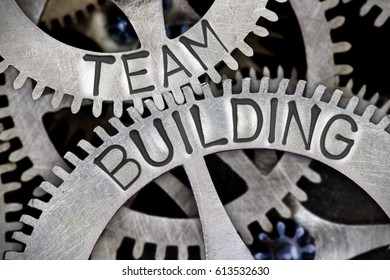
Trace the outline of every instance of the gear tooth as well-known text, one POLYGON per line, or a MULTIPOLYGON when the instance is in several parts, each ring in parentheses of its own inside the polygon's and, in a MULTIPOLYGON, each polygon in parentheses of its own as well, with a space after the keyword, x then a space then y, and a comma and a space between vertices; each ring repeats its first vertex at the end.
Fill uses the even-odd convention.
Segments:
POLYGON ((264 230, 264 231, 269 232, 271 232, 273 230, 273 226, 271 222, 268 218, 268 217, 264 216, 266 217, 263 217, 263 218, 259 220, 259 222, 261 226, 264 230))
MULTIPOLYGON (((174 98, 171 92, 164 92, 162 95, 164 99, 168 106, 168 108, 172 108, 176 106, 177 103, 176 103, 174 98)), ((184 95, 183 98, 184 100, 184 95)))
POLYGON ((161 95, 157 95, 153 96, 153 101, 158 110, 162 111, 163 110, 165 109, 165 105, 163 99, 161 95))
POLYGON ((338 16, 329 21, 330 28, 333 30, 340 28, 343 24, 344 26, 345 21, 345 17, 341 16, 338 16))
POLYGON ((277 79, 281 79, 280 80, 285 77, 285 75, 283 67, 280 65, 277 67, 277 79))
POLYGON ((138 122, 142 120, 142 117, 138 110, 133 107, 129 107, 127 110, 128 113, 131 118, 134 122, 138 122))
POLYGON ((280 215, 284 218, 291 218, 292 214, 291 210, 284 204, 285 203, 280 202, 275 205, 275 208, 280 215))
POLYGON ((353 72, 353 68, 349 65, 336 65, 337 71, 338 74, 341 75, 347 75, 353 72))
POLYGON ((260 82, 260 86, 259 91, 260 94, 266 94, 268 93, 269 85, 270 81, 268 77, 263 77, 260 82))
POLYGON ((390 115, 385 115, 387 116, 384 116, 378 124, 379 129, 387 130, 389 128, 390 124, 390 115))
POLYGON ((276 22, 278 19, 278 17, 276 13, 266 8, 265 7, 265 11, 263 15, 261 16, 263 17, 269 21, 274 22, 276 22))
POLYGON ((114 110, 114 116, 118 118, 120 118, 122 116, 123 112, 123 103, 119 102, 114 102, 113 106, 114 106, 113 112, 114 110))
POLYGON ((298 81, 298 71, 294 66, 291 71, 291 75, 290 80, 293 81, 298 81))
POLYGON ((306 83, 307 85, 306 81, 300 80, 299 79, 299 83, 298 81, 295 91, 294 95, 295 94, 297 96, 303 96, 304 93, 306 88, 306 83))
POLYGON ((55 91, 54 95, 53 93, 52 102, 51 101, 53 108, 58 109, 60 105, 64 96, 64 94, 58 91, 55 91))
POLYGON ((54 166, 52 169, 52 171, 56 176, 64 181, 68 179, 69 175, 69 173, 67 172, 62 168, 58 166, 54 166))
POLYGON ((373 7, 373 3, 371 3, 368 1, 361 7, 360 12, 360 16, 365 16, 371 9, 373 7))
POLYGON ((339 90, 335 90, 333 94, 332 93, 331 101, 330 99, 329 104, 333 106, 337 106, 341 99, 343 95, 343 92, 339 90))
POLYGON ((287 79, 282 79, 279 84, 279 86, 277 90, 276 94, 286 94, 287 89, 289 85, 289 80, 287 79))
POLYGON ((322 3, 322 4, 324 8, 322 9, 327 10, 328 10, 337 6, 338 5, 340 0, 327 0, 323 2, 322 3))
POLYGON ((386 15, 383 11, 377 18, 374 23, 374 24, 376 27, 380 27, 384 25, 387 20, 389 16, 390 15, 386 15))
POLYGON ((156 253, 155 256, 156 260, 163 260, 165 258, 166 252, 165 247, 162 245, 157 245, 156 249, 156 253))
MULTIPOLYGON (((46 181, 43 181, 39 187, 45 191, 47 193, 53 196, 56 196, 59 191, 59 189, 52 184, 46 181)), ((35 206, 37 202, 38 202, 39 204, 40 200, 36 200, 35 203, 35 206)), ((33 207, 37 208, 37 206, 36 206, 33 207)), ((40 209, 39 207, 38 209, 40 209)))
POLYGON ((74 166, 78 166, 82 164, 82 160, 73 153, 71 152, 67 152, 64 157, 67 161, 68 161, 74 166))
POLYGON ((108 134, 102 127, 98 126, 96 127, 95 127, 94 131, 98 136, 100 138, 104 141, 108 141, 110 138, 110 136, 108 134))
POLYGON ((33 169, 35 168, 31 168, 23 172, 21 176, 21 180, 24 182, 27 182, 31 180, 35 177, 41 175, 39 174, 38 174, 37 170, 33 169))
POLYGON ((348 103, 346 109, 347 111, 354 112, 356 108, 359 103, 360 99, 358 97, 354 96, 348 101, 348 103))
POLYGON ((296 186, 292 188, 291 189, 290 191, 293 196, 300 201, 306 201, 308 198, 306 193, 301 189, 297 186, 296 186))
POLYGON ((380 108, 381 110, 382 111, 386 113, 389 112, 390 108, 390 100, 389 100, 380 108))
POLYGON ((352 47, 352 45, 348 42, 340 42, 336 43, 333 43, 332 47, 333 51, 333 53, 343 53, 349 51, 352 47))
MULTIPOLYGON (((39 199, 34 198, 29 201, 28 206, 29 206, 36 209, 43 211, 47 207, 47 203, 46 203, 43 201, 39 199)), ((31 216, 26 216, 29 217, 31 216)), ((31 225, 33 225, 32 223, 31 225)))
POLYGON ((271 76, 271 72, 269 68, 266 66, 263 68, 263 76, 266 77, 270 77, 271 76))
POLYGON ((221 76, 214 68, 210 68, 207 72, 207 74, 211 79, 213 82, 217 84, 221 82, 222 81, 222 77, 221 76))
MULTIPOLYGON (((369 101, 371 104, 375 104, 379 101, 380 97, 379 93, 378 92, 376 93, 371 97, 369 101)), ((366 87, 365 84, 362 88, 362 89, 364 92, 363 96, 363 98, 366 92, 366 87), (363 89, 364 87, 364 90, 363 89)))
POLYGON ((366 107, 362 116, 364 118, 369 121, 370 121, 373 116, 377 110, 377 109, 374 105, 370 105, 366 107))
POLYGON ((159 110, 156 106, 156 105, 152 100, 148 99, 147 98, 144 102, 145 105, 151 113, 153 115, 157 114, 159 111, 159 110))
POLYGON ((172 91, 173 96, 175 100, 177 103, 178 104, 183 104, 185 102, 185 98, 182 90, 178 89, 180 90, 176 90, 172 91))
POLYGON ((141 116, 142 116, 142 115, 144 111, 144 107, 143 107, 144 105, 142 99, 138 98, 134 98, 133 103, 134 101, 134 108, 138 111, 141 116))
POLYGON ((196 80, 191 80, 191 85, 193 90, 196 94, 201 95, 203 94, 201 84, 198 80, 194 79, 196 80))
MULTIPOLYGON (((19 183, 6 183, 8 184, 4 184, 3 186, 7 191, 8 192, 16 191, 17 190, 21 188, 21 184, 19 183)), ((3 173, 1 169, 0 168, 0 173, 3 173)))
POLYGON ((245 244, 249 244, 253 243, 253 237, 251 233, 247 227, 242 227, 241 229, 240 227, 239 234, 240 232, 240 237, 241 237, 245 244))
POLYGON ((18 231, 22 230, 23 226, 23 224, 19 222, 7 222, 7 231, 10 232, 18 231))
POLYGON ((71 106, 71 111, 74 115, 75 114, 80 111, 80 109, 82 105, 83 99, 79 97, 75 96, 74 96, 71 106))
POLYGON ((17 137, 17 136, 16 132, 14 128, 10 128, 12 129, 3 130, 0 135, 0 140, 4 141, 8 141, 12 139, 17 137))
POLYGON ((144 247, 144 244, 142 242, 138 241, 136 241, 134 245, 133 251, 133 255, 135 259, 139 259, 142 255, 144 247))
POLYGON ((320 101, 325 92, 327 88, 325 86, 321 85, 318 85, 313 94, 312 99, 316 101, 320 101))
POLYGON ((209 83, 203 83, 202 86, 202 90, 206 99, 209 98, 214 98, 214 95, 213 94, 209 83))
POLYGON ((28 240, 29 240, 29 236, 19 231, 18 232, 14 232, 12 236, 12 238, 25 244, 27 244, 28 240))
POLYGON ((80 140, 77 146, 81 148, 89 154, 91 154, 95 151, 95 147, 88 142, 84 140, 80 140))
POLYGON ((116 118, 111 118, 109 121, 109 122, 118 132, 121 131, 126 131, 127 127, 119 120, 121 119, 119 119, 115 117, 116 118))
POLYGON ((249 78, 244 78, 241 83, 242 90, 241 93, 250 93, 251 91, 251 79, 249 78))
POLYGON ((19 203, 6 203, 8 204, 4 204, 4 206, 3 206, 5 210, 5 212, 17 212, 22 210, 23 209, 23 205, 19 203))
POLYGON ((178 260, 187 260, 189 256, 188 253, 188 248, 184 246, 178 246, 178 260))
POLYGON ((186 86, 182 88, 182 91, 184 96, 187 103, 190 103, 195 101, 194 94, 194 92, 191 87, 187 86, 186 86))
POLYGON ((236 84, 240 84, 238 85, 242 84, 242 82, 244 78, 241 72, 239 71, 238 70, 235 74, 235 78, 236 84))
POLYGON ((13 83, 13 87, 17 90, 22 88, 26 82, 28 77, 21 72, 20 72, 15 79, 13 83))
POLYGON ((27 154, 24 148, 22 148, 20 149, 15 151, 10 154, 9 159, 9 160, 13 162, 17 162, 21 160, 23 158, 27 156, 27 154))
POLYGON ((265 37, 269 35, 269 31, 265 28, 264 27, 256 26, 253 31, 255 35, 259 36, 260 37, 265 37))
MULTIPOLYGON (((14 171, 16 168, 16 164, 14 163, 6 163, 8 164, 0 165, 0 173, 8 173, 6 172, 14 171)), ((11 183, 8 184, 11 185, 11 183)))
POLYGON ((20 219, 20 223, 21 222, 27 225, 32 226, 34 227, 36 224, 38 220, 31 216, 27 215, 22 215, 20 219))
POLYGON ((254 55, 254 51, 253 51, 252 47, 249 46, 245 41, 241 41, 237 46, 237 47, 245 56, 250 57, 254 55))
POLYGON ((238 70, 239 66, 237 60, 235 60, 233 56, 229 55, 227 55, 223 60, 224 62, 229 68, 230 69, 235 71, 238 70))
POLYGON ((250 67, 249 70, 249 77, 253 80, 257 80, 256 70, 252 67, 250 67))
POLYGON ((43 95, 45 88, 45 86, 39 83, 37 83, 34 88, 32 92, 32 96, 33 100, 37 100, 38 99, 43 95))
POLYGON ((230 79, 225 79, 225 81, 224 79, 222 83, 223 89, 223 95, 230 96, 232 95, 232 80, 230 79))
POLYGON ((322 179, 319 173, 310 168, 305 168, 304 172, 303 170, 303 175, 310 181, 313 183, 319 184, 322 180, 322 179))
POLYGON ((93 105, 92 111, 94 116, 97 118, 101 115, 102 111, 102 102, 99 100, 94 100, 93 105))

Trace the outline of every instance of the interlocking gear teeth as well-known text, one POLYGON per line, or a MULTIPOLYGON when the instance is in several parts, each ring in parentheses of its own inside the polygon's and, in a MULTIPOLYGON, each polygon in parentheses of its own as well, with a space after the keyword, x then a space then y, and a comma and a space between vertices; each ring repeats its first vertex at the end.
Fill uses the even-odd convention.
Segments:
MULTIPOLYGON (((4 184, 0 177, 0 237, 0 259, 3 259, 5 252, 10 251, 18 251, 22 250, 22 246, 16 242, 12 242, 6 241, 6 233, 16 231, 22 229, 22 224, 19 222, 8 222, 6 219, 6 215, 10 213, 19 211, 23 208, 21 204, 13 203, 6 203, 4 198, 7 193, 17 190, 21 187, 19 183, 6 183, 4 184)), ((0 165, 0 175, 6 173, 10 171, 15 170, 16 166, 13 164, 0 165)))
MULTIPOLYGON (((0 69, 5 70, 9 64, 14 66, 21 72, 15 84, 19 87, 28 76, 40 85, 38 89, 34 91, 34 98, 39 98, 42 92, 43 85, 55 91, 52 102, 54 107, 59 106, 64 94, 76 95, 75 104, 71 106, 73 114, 80 109, 80 102, 85 99, 91 99, 94 103, 93 112, 96 117, 101 114, 101 104, 105 101, 111 101, 119 105, 114 106, 114 115, 120 118, 122 111, 119 107, 125 101, 132 101, 134 106, 142 113, 143 107, 141 101, 151 96, 158 107, 162 108, 162 97, 155 97, 168 90, 172 90, 175 96, 179 91, 180 87, 186 84, 190 84, 197 94, 201 94, 198 78, 207 72, 214 81, 219 81, 220 77, 213 67, 223 61, 232 69, 237 69, 238 65, 231 53, 238 47, 247 55, 252 53, 249 46, 243 43, 244 39, 255 28, 257 33, 265 33, 258 30, 256 23, 260 17, 273 21, 277 19, 276 14, 265 7, 269 0, 255 1, 246 1, 239 5, 240 9, 231 9, 237 0, 216 0, 202 20, 193 26, 185 35, 196 42, 204 42, 202 29, 208 21, 223 44, 209 44, 207 48, 207 59, 205 59, 205 47, 195 47, 198 58, 190 53, 180 42, 180 37, 167 41, 163 31, 150 34, 150 30, 139 16, 149 12, 152 16, 163 17, 158 5, 145 5, 152 10, 147 10, 143 13, 135 11, 131 16, 136 33, 146 36, 159 34, 160 38, 153 40, 139 36, 142 48, 126 53, 130 55, 142 52, 149 52, 144 64, 147 69, 147 75, 139 75, 137 85, 150 86, 150 81, 154 82, 154 89, 134 94, 129 94, 128 76, 121 65, 123 53, 106 54, 115 59, 113 66, 105 64, 99 79, 99 93, 95 92, 95 63, 83 61, 85 55, 101 55, 74 48, 59 42, 50 37, 31 22, 26 17, 17 5, 11 0, 4 0, 1 11, 1 24, 4 30, 1 35, 1 54, 4 59, 0 65, 0 69), (165 66, 173 67, 176 65, 165 65, 169 62, 163 62, 163 55, 158 47, 159 43, 168 47, 188 71, 187 76, 183 73, 170 77, 167 85, 163 76, 165 66), (19 38, 11 48, 7 42, 10 36, 19 38), (229 24, 214 21, 222 18, 229 18, 229 24), (31 46, 30 36, 34 36, 34 45, 31 46), (25 50, 15 55, 15 49, 25 50), (21 25, 27 27, 22 29, 14 29, 21 25), (219 51, 223 46, 226 51, 219 51), (26 30, 30 30, 28 34, 24 34, 26 30), (229 28, 234 25, 234 29, 229 28), (200 63, 199 59, 204 61, 200 63)), ((116 2, 126 12, 134 10, 124 7, 140 8, 134 2, 116 2)), ((163 25, 159 26, 152 22, 151 24, 159 30, 163 25)), ((285 0, 271 0, 279 2, 285 2, 285 0)))
POLYGON ((13 122, 14 126, 4 131, 0 131, 0 139, 4 141, 8 141, 14 138, 20 139, 23 147, 11 153, 9 159, 12 162, 16 162, 27 156, 28 156, 33 163, 33 166, 22 173, 21 180, 25 182, 29 181, 34 177, 39 175, 47 179, 53 179, 50 171, 53 165, 65 165, 62 159, 57 152, 50 140, 45 130, 42 120, 44 114, 53 111, 50 105, 50 96, 45 96, 36 102, 32 102, 31 97, 32 83, 29 79, 24 86, 18 90, 13 89, 12 84, 17 74, 16 70, 11 67, 5 72, 5 77, 6 81, 5 85, 0 86, 0 96, 5 97, 8 101, 8 106, 0 109, 0 114, 4 117, 11 117, 13 122), (44 132, 42 133, 35 133, 33 138, 28 132, 30 128, 36 131, 44 132), (21 103, 25 106, 24 110, 20 110, 21 103), (36 120, 33 124, 27 120, 36 120), (41 157, 43 153, 46 157, 41 157))
POLYGON ((94 7, 96 10, 100 5, 98 0, 69 0, 65 2, 60 1, 56 0, 49 0, 46 7, 41 19, 45 24, 48 29, 52 29, 53 27, 52 23, 56 20, 58 21, 61 27, 65 28, 65 17, 69 17, 73 23, 78 23, 78 18, 77 14, 80 13, 85 17, 88 17, 89 14, 88 7, 94 7))
POLYGON ((337 17, 329 21, 325 18, 325 12, 338 4, 340 0, 329 0, 321 2, 310 0, 290 0, 292 6, 297 17, 303 36, 306 54, 307 66, 307 75, 306 77, 308 84, 307 92, 313 92, 316 86, 320 84, 326 85, 330 89, 335 90, 339 85, 339 76, 350 74, 354 69, 349 65, 336 65, 334 61, 334 53, 346 53, 352 46, 347 42, 333 42, 330 35, 332 30, 338 28, 343 24, 345 19, 342 17, 337 17))
MULTIPOLYGON (((389 1, 385 0, 367 0, 365 4, 364 3, 360 11, 360 16, 364 16, 375 6, 379 7, 382 11, 381 12, 376 19, 374 23, 375 27, 381 27, 387 21, 390 16, 390 5, 389 1)), ((343 3, 348 3, 352 0, 343 0, 343 3)))

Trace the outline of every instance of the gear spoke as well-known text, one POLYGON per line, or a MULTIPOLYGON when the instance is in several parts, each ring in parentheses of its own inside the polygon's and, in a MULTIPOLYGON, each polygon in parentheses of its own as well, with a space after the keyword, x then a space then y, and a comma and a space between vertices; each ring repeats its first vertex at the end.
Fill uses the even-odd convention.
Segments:
POLYGON ((142 47, 147 48, 151 47, 155 45, 156 40, 162 42, 167 40, 164 26, 165 26, 163 13, 162 0, 137 0, 133 1, 117 0, 112 1, 119 7, 129 20, 135 30, 137 34, 142 34, 146 36, 138 36, 142 47))
POLYGON ((198 207, 199 214, 201 221, 204 239, 206 254, 206 259, 253 259, 248 249, 237 233, 220 200, 214 186, 209 173, 207 167, 203 158, 199 158, 192 160, 184 166, 190 181, 198 207))
POLYGON ((171 173, 168 173, 156 179, 155 182, 158 185, 178 204, 185 214, 189 217, 197 217, 197 211, 194 199, 192 194, 190 190, 179 180, 171 173))

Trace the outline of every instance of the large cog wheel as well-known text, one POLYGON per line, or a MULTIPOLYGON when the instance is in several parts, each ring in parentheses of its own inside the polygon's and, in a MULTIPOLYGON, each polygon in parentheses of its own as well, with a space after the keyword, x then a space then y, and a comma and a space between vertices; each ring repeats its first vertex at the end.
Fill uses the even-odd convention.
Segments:
POLYGON ((195 100, 188 87, 184 90, 185 104, 177 105, 170 94, 163 94, 169 107, 160 112, 150 100, 145 103, 152 115, 144 120, 134 108, 128 110, 136 124, 126 127, 114 118, 110 122, 119 132, 111 137, 98 127, 95 131, 104 142, 100 147, 94 147, 83 140, 79 145, 89 154, 83 161, 70 152, 65 157, 76 167, 71 174, 57 167, 52 170, 64 181, 58 189, 48 182, 40 186, 53 196, 48 203, 35 199, 30 202, 31 206, 43 211, 38 220, 24 215, 21 221, 34 227, 31 237, 21 233, 15 233, 14 237, 27 245, 24 253, 8 253, 6 257, 23 259, 38 258, 61 259, 88 258, 94 244, 108 222, 120 206, 147 183, 176 166, 183 165, 189 177, 197 203, 205 240, 206 257, 214 259, 247 258, 251 256, 236 233, 235 229, 219 201, 203 160, 204 155, 230 149, 265 148, 289 151, 308 156, 325 163, 349 177, 364 189, 379 205, 389 217, 390 212, 389 203, 390 196, 387 183, 389 178, 387 158, 390 120, 386 115, 377 125, 369 121, 377 109, 370 105, 361 116, 353 114, 359 100, 353 97, 345 109, 337 106, 342 94, 336 91, 328 102, 321 100, 325 91, 325 87, 318 87, 311 98, 303 97, 304 87, 302 81, 298 84, 295 94, 284 94, 289 83, 282 81, 276 94, 268 94, 268 82, 264 78, 257 93, 250 93, 250 80, 244 80, 242 94, 231 95, 231 83, 224 81, 224 93, 222 97, 214 98, 209 87, 204 86, 205 100, 195 100), (266 118, 272 118, 271 127, 261 134, 253 125, 259 115, 249 109, 233 116, 232 103, 260 107, 266 118), (281 141, 288 115, 299 114, 299 118, 307 129, 291 126, 281 141), (309 149, 302 136, 309 127, 324 133, 312 133, 309 140, 313 144, 309 149), (337 141, 353 138, 353 145, 339 146, 334 141, 334 136, 337 141), (234 123, 240 127, 235 136, 237 140, 249 140, 234 142, 234 123), (249 122, 236 119, 244 113, 249 122), (184 139, 171 145, 169 139, 184 139), (149 135, 146 148, 143 143, 145 135, 149 135), (259 137, 250 141, 251 134, 259 137), (326 137, 331 129, 331 140, 326 137), (132 159, 122 160, 130 154, 132 159), (74 215, 82 209, 82 215, 74 215), (338 124, 331 128, 337 119, 338 124), (163 139, 165 144, 156 139, 163 139), (312 123, 313 115, 316 125, 312 123), (181 118, 179 122, 177 112, 181 118))
MULTIPOLYGON (((139 37, 142 48, 124 53, 101 54, 82 50, 60 43, 49 36, 32 23, 13 0, 6 0, 1 6, 0 12, 1 24, 0 40, 2 61, 0 65, 1 72, 11 65, 21 71, 14 84, 16 88, 20 88, 29 76, 37 82, 33 92, 34 99, 40 98, 46 86, 56 90, 52 101, 53 107, 58 107, 65 94, 73 96, 72 112, 78 112, 84 99, 94 99, 93 112, 95 116, 101 115, 102 101, 114 101, 114 115, 122 116, 122 102, 131 100, 139 111, 143 110, 142 98, 152 97, 159 109, 163 109, 163 100, 160 93, 171 89, 179 101, 180 95, 180 87, 190 83, 197 93, 201 93, 199 77, 206 73, 216 83, 222 79, 214 67, 222 61, 231 69, 238 69, 237 61, 229 54, 237 48, 247 56, 254 54, 251 48, 243 41, 251 31, 260 36, 266 36, 268 33, 266 29, 256 25, 257 20, 262 17, 272 21, 278 20, 276 14, 266 8, 267 0, 238 2, 234 0, 225 1, 217 0, 201 20, 182 36, 169 41, 165 34, 162 6, 161 1, 151 0, 146 2, 132 1, 114 1, 129 18, 139 37), (23 50, 15 54, 15 49, 23 50), (8 44, 12 40, 12 45, 8 44)), ((285 0, 275 0, 279 2, 285 2, 285 0)))

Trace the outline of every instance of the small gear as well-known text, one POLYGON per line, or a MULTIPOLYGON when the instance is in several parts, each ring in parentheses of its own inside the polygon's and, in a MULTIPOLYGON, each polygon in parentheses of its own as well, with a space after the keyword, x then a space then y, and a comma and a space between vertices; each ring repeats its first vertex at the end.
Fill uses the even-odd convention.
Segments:
MULTIPOLYGON (((383 25, 388 19, 390 16, 390 2, 386 0, 366 0, 366 2, 362 7, 360 11, 360 15, 363 16, 365 15, 375 6, 379 7, 382 11, 381 12, 378 16, 374 23, 375 26, 379 27, 383 25)), ((344 4, 345 3, 348 3, 352 0, 342 0, 344 4)))
MULTIPOLYGON (((21 71, 15 81, 14 86, 19 89, 29 77, 38 82, 33 91, 34 100, 40 98, 46 86, 55 90, 52 103, 55 108, 59 106, 65 94, 73 96, 72 112, 78 112, 84 99, 94 99, 93 114, 98 117, 101 113, 103 101, 114 101, 114 116, 121 116, 123 111, 122 102, 130 100, 139 111, 143 110, 142 98, 151 97, 160 110, 165 106, 160 93, 171 89, 179 102, 181 86, 191 84, 196 93, 202 94, 199 77, 206 73, 215 82, 219 82, 221 77, 214 67, 222 61, 231 69, 237 69, 237 62, 230 53, 237 48, 248 57, 253 54, 252 48, 243 41, 251 31, 260 36, 269 35, 265 28, 255 25, 260 16, 272 21, 278 20, 276 14, 266 8, 267 0, 238 2, 234 0, 225 1, 219 0, 215 1, 203 18, 182 36, 169 40, 165 34, 161 1, 154 0, 141 1, 114 1, 128 16, 140 40, 141 48, 136 50, 124 53, 100 54, 74 48, 54 40, 32 23, 28 19, 13 0, 5 0, 0 8, 1 30, 0 36, 1 56, 0 69, 2 73, 10 64, 21 71)), ((274 0, 280 2, 285 2, 285 0, 274 0)))
POLYGON ((373 198, 389 217, 390 195, 388 185, 389 174, 387 148, 389 142, 390 117, 386 116, 377 124, 370 122, 377 109, 373 106, 367 107, 362 116, 354 114, 359 98, 352 98, 345 109, 337 106, 342 92, 336 91, 328 101, 321 100, 326 89, 321 86, 316 89, 312 97, 303 97, 304 82, 298 83, 295 94, 285 94, 289 81, 282 81, 276 94, 268 94, 268 81, 264 78, 255 94, 250 89, 250 81, 246 79, 243 83, 241 94, 231 95, 231 81, 224 81, 224 96, 214 97, 208 85, 203 87, 205 97, 201 100, 195 100, 189 87, 184 89, 185 104, 177 105, 171 94, 163 94, 168 107, 160 112, 151 101, 144 101, 152 116, 144 118, 133 108, 128 111, 135 122, 129 128, 113 117, 110 122, 119 132, 111 137, 98 127, 95 131, 103 141, 102 145, 95 147, 82 140, 79 145, 89 154, 83 161, 69 152, 65 157, 76 167, 70 174, 57 166, 53 171, 64 182, 57 188, 46 182, 40 186, 53 197, 48 203, 33 198, 29 205, 43 211, 38 220, 25 214, 20 221, 34 227, 32 234, 15 233, 13 238, 26 244, 26 250, 21 253, 7 253, 6 258, 31 259, 87 259, 100 234, 118 208, 147 183, 178 165, 183 165, 191 183, 197 204, 205 241, 206 257, 214 259, 243 258, 251 257, 246 247, 239 238, 220 202, 202 156, 224 150, 263 148, 290 151, 311 157, 323 162, 351 178, 373 198), (297 125, 291 125, 293 118, 297 125))

